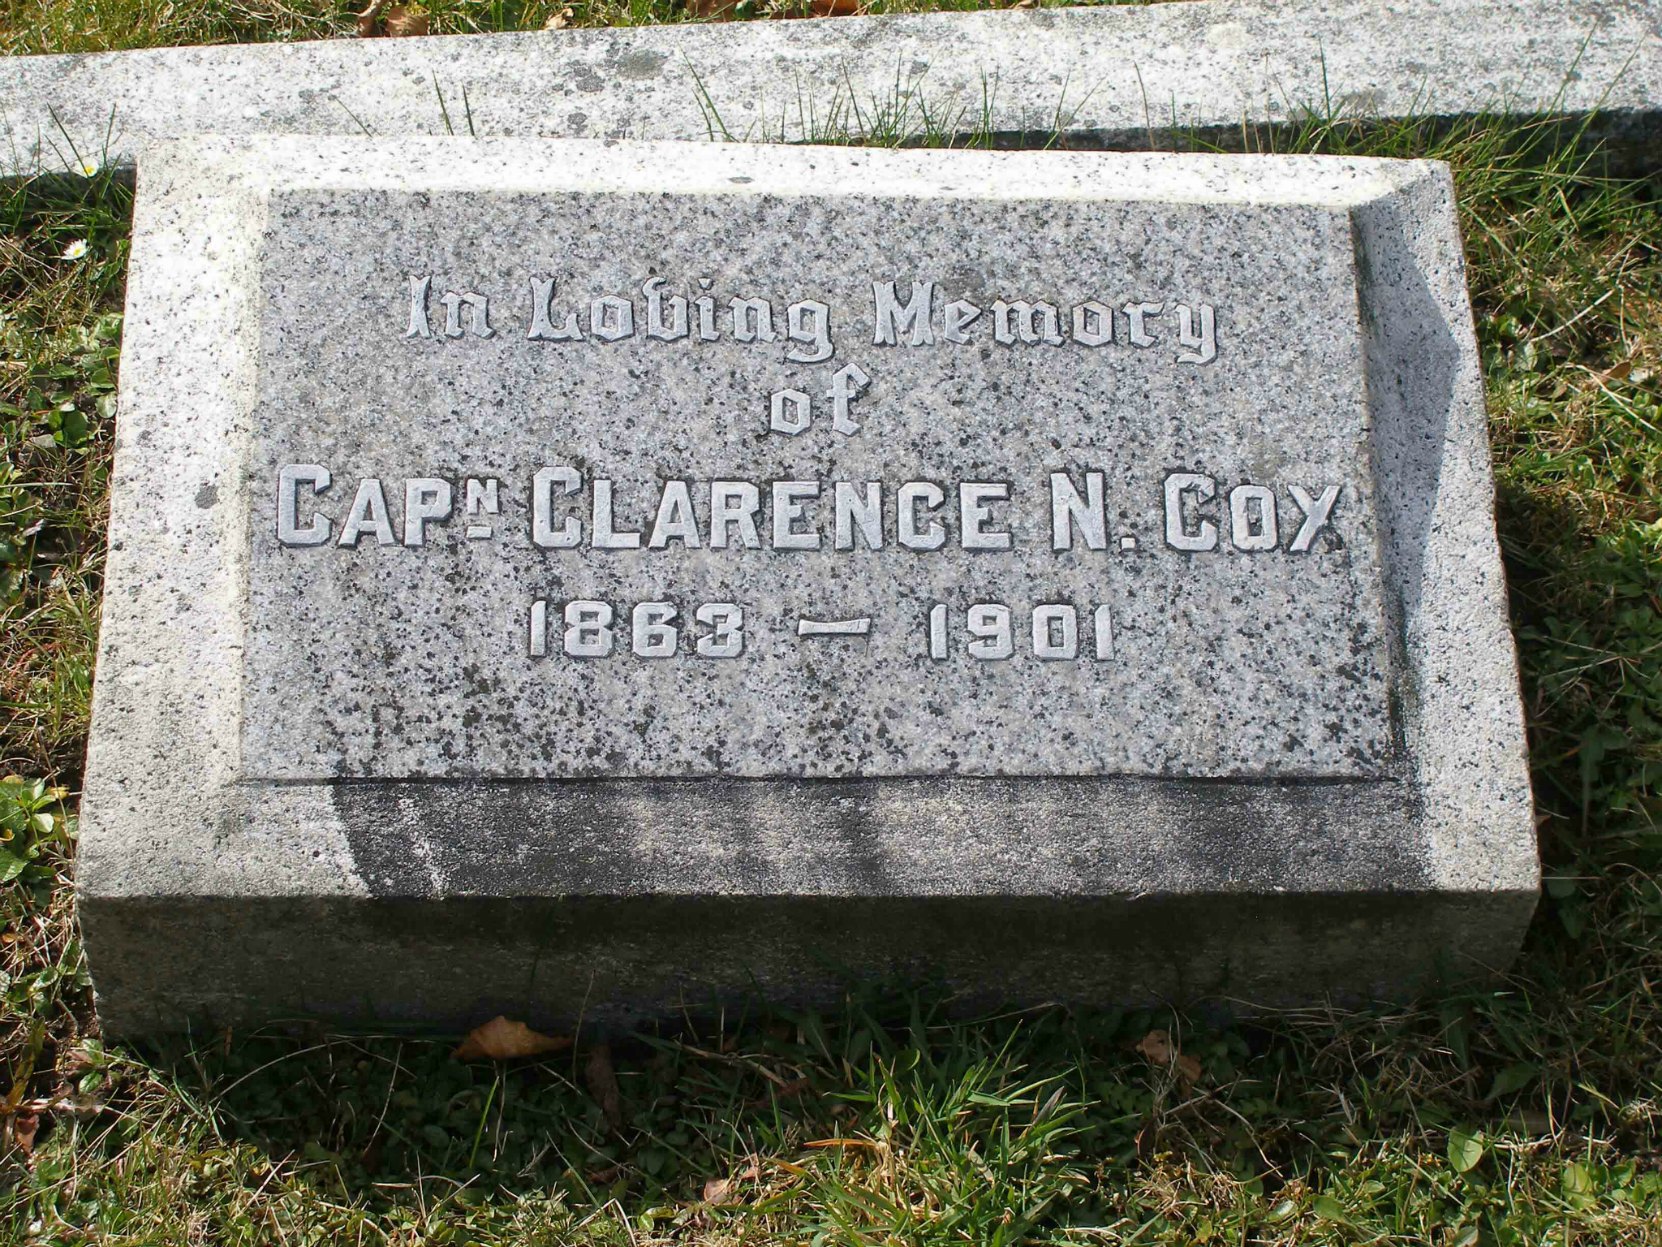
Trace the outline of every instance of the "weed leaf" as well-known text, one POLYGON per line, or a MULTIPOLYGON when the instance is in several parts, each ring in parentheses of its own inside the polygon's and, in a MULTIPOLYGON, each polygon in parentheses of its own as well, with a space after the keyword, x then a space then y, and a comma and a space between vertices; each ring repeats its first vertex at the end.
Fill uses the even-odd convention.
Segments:
POLYGON ((1448 1156, 1451 1164, 1457 1172, 1463 1174, 1469 1172, 1482 1160, 1485 1150, 1484 1144, 1479 1137, 1456 1128, 1450 1132, 1448 1142, 1448 1156))

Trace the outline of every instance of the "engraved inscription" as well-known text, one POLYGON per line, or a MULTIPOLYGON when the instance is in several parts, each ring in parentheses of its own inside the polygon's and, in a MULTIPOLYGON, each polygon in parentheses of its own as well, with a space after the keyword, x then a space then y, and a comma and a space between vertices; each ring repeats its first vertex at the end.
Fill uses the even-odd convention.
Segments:
POLYGON ((546 599, 536 599, 530 605, 528 653, 531 658, 545 658, 558 651, 571 659, 611 658, 618 641, 617 620, 628 618, 629 652, 640 658, 667 658, 683 652, 710 658, 737 658, 744 650, 744 615, 742 606, 727 602, 699 604, 691 613, 698 626, 684 639, 678 623, 680 611, 673 601, 635 603, 630 611, 618 611, 607 601, 580 599, 553 605, 546 599), (563 620, 564 630, 551 642, 550 619, 563 620))
POLYGON ((390 191, 329 219, 342 234, 321 259, 316 238, 269 234, 259 317, 271 338, 307 346, 263 354, 250 476, 248 664, 241 760, 251 778, 483 776, 531 779, 1089 775, 1370 779, 1397 765, 1351 220, 1342 211, 1084 200, 803 198, 708 192, 647 197, 508 189, 461 206, 390 191))
MULTIPOLYGON (((1100 471, 1050 472, 1042 484, 1005 481, 749 480, 669 478, 640 495, 621 491, 618 482, 562 464, 538 467, 525 485, 532 543, 546 550, 581 548, 644 553, 680 548, 860 553, 883 550, 889 533, 908 551, 1008 551, 1015 543, 1007 519, 1011 508, 1033 499, 1042 508, 1051 551, 1130 553, 1139 547, 1130 533, 1108 541, 1109 502, 1100 471)), ((458 486, 439 476, 408 477, 392 486, 393 504, 381 478, 359 479, 343 517, 334 514, 336 472, 320 464, 284 464, 278 471, 273 530, 278 545, 296 549, 332 545, 356 549, 367 536, 377 544, 420 548, 453 519, 461 495, 468 541, 495 537, 496 525, 476 520, 499 515, 506 486, 500 478, 462 478, 458 486)), ((1160 489, 1166 547, 1186 553, 1211 552, 1225 545, 1241 554, 1307 554, 1323 535, 1340 544, 1336 513, 1344 486, 1338 483, 1268 485, 1246 481, 1226 487, 1209 474, 1179 471, 1166 474, 1160 489)))
MULTIPOLYGON (((741 551, 870 553, 884 550, 886 530, 908 551, 1009 551, 1015 538, 1000 516, 1018 501, 1013 481, 963 481, 949 489, 930 481, 747 481, 670 478, 644 500, 619 496, 613 480, 553 464, 530 474, 531 543, 548 551, 580 547, 643 556, 673 548, 741 551), (623 525, 619 508, 643 518, 636 529, 623 525)), ((1240 555, 1306 554, 1325 532, 1336 545, 1343 541, 1333 527, 1342 484, 1285 485, 1284 490, 1246 481, 1225 489, 1208 473, 1168 472, 1160 488, 1167 548, 1187 554, 1216 552, 1223 543, 1240 555)), ((539 597, 530 604, 528 653, 532 657, 607 658, 613 654, 618 620, 628 620, 629 653, 641 658, 701 657, 736 658, 744 653, 744 608, 734 603, 700 603, 688 615, 706 629, 682 638, 680 606, 666 599, 616 607, 604 600, 578 599, 554 605, 539 597), (550 642, 550 619, 563 620, 563 633, 550 642)), ((404 501, 401 510, 390 505, 381 479, 362 478, 332 544, 356 549, 367 535, 378 544, 420 548, 452 519, 455 497, 464 497, 465 540, 490 540, 496 527, 472 520, 501 513, 502 480, 468 477, 455 489, 444 477, 407 477, 393 493, 404 501)), ((1109 502, 1102 471, 1052 472, 1031 494, 1040 497, 1051 555, 1082 551, 1122 557, 1138 549, 1134 535, 1108 539, 1109 502)), ((278 470, 275 533, 278 544, 298 550, 329 545, 338 521, 324 509, 337 475, 322 464, 285 464, 278 470)), ((1082 609, 1061 602, 1036 604, 1030 611, 1031 654, 1041 660, 1114 657, 1112 609, 1106 602, 1082 609), (1088 619, 1087 645, 1081 648, 1081 617, 1088 619)), ((1015 657, 1019 627, 1009 604, 982 601, 967 607, 964 652, 978 661, 1015 657)), ((872 616, 824 621, 803 616, 796 623, 796 637, 869 636, 876 624, 872 616)), ((947 604, 929 607, 925 651, 936 662, 949 657, 951 629, 947 604)))
POLYGON ((1321 532, 1331 530, 1332 514, 1343 487, 1339 484, 1324 484, 1315 495, 1299 484, 1287 484, 1285 501, 1279 501, 1275 489, 1245 481, 1220 494, 1220 486, 1210 475, 1175 471, 1165 478, 1164 489, 1165 542, 1171 549, 1188 552, 1203 552, 1218 549, 1222 532, 1233 549, 1245 553, 1269 551, 1284 547, 1290 553, 1308 552, 1321 532), (1281 541, 1279 516, 1283 505, 1289 506, 1299 526, 1289 541, 1281 541), (1227 497, 1223 509, 1207 505, 1220 496, 1227 497))
MULTIPOLYGON (((945 300, 936 280, 912 281, 901 294, 896 279, 871 282, 871 345, 922 347, 944 343, 962 345, 988 340, 1001 344, 1102 347, 1121 340, 1135 347, 1174 346, 1174 362, 1204 365, 1217 357, 1217 308, 1203 301, 1173 303, 1128 300, 1114 306, 1092 297, 1067 306, 1043 297, 995 298, 984 307, 964 299, 945 300), (1116 340, 1116 321, 1124 328, 1116 340)), ((782 303, 754 294, 713 295, 713 279, 697 278, 695 298, 671 292, 667 278, 652 276, 628 292, 567 296, 558 277, 532 274, 523 285, 525 339, 530 341, 614 343, 637 336, 657 342, 785 343, 784 358, 797 363, 825 362, 834 356, 832 305, 814 297, 782 303)), ((468 291, 445 291, 435 296, 432 275, 409 276, 406 338, 436 339, 428 315, 435 299, 445 311, 444 338, 464 337, 459 309, 468 307, 474 336, 491 337, 488 296, 468 291)))
MULTIPOLYGON (((911 281, 902 297, 895 279, 870 282, 873 347, 925 347, 937 344, 972 345, 986 338, 999 345, 1102 348, 1120 341, 1141 349, 1167 342, 1175 364, 1210 365, 1218 355, 1216 307, 1207 302, 1177 303, 1171 310, 1176 322, 1157 337, 1152 328, 1167 310, 1165 302, 1129 301, 1116 308, 1093 297, 1066 307, 1045 298, 996 298, 986 308, 962 299, 942 300, 936 281, 911 281), (1122 320, 1124 331, 1116 340, 1115 319, 1122 320)), ((666 278, 653 275, 627 295, 605 293, 566 301, 557 277, 532 275, 526 281, 525 340, 540 343, 616 343, 637 337, 652 342, 783 344, 783 359, 794 364, 824 363, 835 356, 833 306, 817 298, 800 298, 777 309, 772 299, 735 293, 718 304, 711 278, 698 278, 696 298, 670 292, 666 278)), ((791 438, 810 430, 820 401, 829 405, 831 430, 846 437, 862 431, 851 407, 873 384, 873 375, 853 361, 831 374, 817 393, 795 387, 773 390, 765 400, 765 428, 772 433, 791 438)), ((432 275, 409 276, 406 339, 431 340, 495 337, 489 296, 470 291, 446 291, 435 298, 445 313, 441 329, 435 333, 429 317, 434 288, 432 275), (465 329, 462 316, 464 306, 471 317, 465 329)))

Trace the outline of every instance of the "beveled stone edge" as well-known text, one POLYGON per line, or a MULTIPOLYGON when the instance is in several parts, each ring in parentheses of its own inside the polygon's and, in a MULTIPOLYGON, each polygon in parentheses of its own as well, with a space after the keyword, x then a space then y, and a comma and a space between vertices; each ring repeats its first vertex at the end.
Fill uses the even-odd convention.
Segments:
POLYGON ((1393 584, 1391 623, 1403 674, 1398 711, 1415 777, 1417 817, 1430 849, 1433 885, 1453 890, 1538 892, 1539 866, 1519 675, 1494 512, 1494 486, 1485 399, 1450 170, 1438 162, 1421 162, 1392 192, 1352 210, 1357 236, 1373 434, 1374 473, 1386 575, 1393 584))

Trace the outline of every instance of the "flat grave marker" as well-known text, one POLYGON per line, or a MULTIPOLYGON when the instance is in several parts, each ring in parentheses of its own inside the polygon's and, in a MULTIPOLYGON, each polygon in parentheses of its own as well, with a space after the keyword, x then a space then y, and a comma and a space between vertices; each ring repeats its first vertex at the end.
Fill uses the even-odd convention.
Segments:
POLYGON ((851 974, 935 973, 980 999, 1234 997, 1253 1003, 1389 994, 1495 970, 1513 951, 1535 901, 1536 869, 1517 691, 1498 563, 1481 399, 1446 169, 1414 162, 577 143, 200 139, 161 148, 142 172, 131 281, 109 574, 79 885, 101 1011, 115 1031, 298 1015, 458 1024, 489 1013, 612 1022, 762 991, 813 999, 851 974))

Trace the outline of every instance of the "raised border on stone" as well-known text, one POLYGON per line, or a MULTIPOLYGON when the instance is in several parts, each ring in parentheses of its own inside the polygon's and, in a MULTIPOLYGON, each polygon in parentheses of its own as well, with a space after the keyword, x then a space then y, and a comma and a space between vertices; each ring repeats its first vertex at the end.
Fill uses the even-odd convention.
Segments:
POLYGON ((359 1024, 406 1020, 461 1027, 499 1011, 555 1026, 583 1015, 604 1024, 735 1000, 759 984, 776 997, 824 999, 849 975, 938 974, 970 1000, 1230 998, 1260 1005, 1409 995, 1444 980, 1489 979, 1514 956, 1537 899, 1538 868, 1515 662, 1496 535, 1483 398, 1449 173, 1441 163, 1327 158, 880 151, 697 144, 289 140, 203 140, 162 146, 146 157, 136 211, 104 609, 78 873, 80 913, 105 1029, 113 1034, 313 1015, 359 1024), (1208 202, 1317 203, 1349 212, 1356 232, 1378 515, 1397 664, 1405 778, 1374 794, 1356 786, 1122 780, 595 781, 558 783, 260 783, 239 778, 241 653, 251 505, 243 455, 258 387, 257 267, 274 187, 483 192, 651 190, 765 195, 966 194, 1063 193, 1208 202))
POLYGON ((1118 149, 1168 147, 1189 139, 1230 147, 1248 130, 1313 114, 1388 122, 1421 117, 1450 121, 1494 112, 1582 119, 1597 111, 1597 133, 1621 152, 1653 153, 1662 139, 1662 0, 1334 0, 1325 4, 1193 0, 1149 6, 713 24, 489 35, 184 48, 0 60, 0 175, 76 167, 88 159, 128 166, 147 142, 197 133, 486 136, 825 141, 836 125, 983 134, 1004 145, 1057 135, 1069 145, 1118 149))

